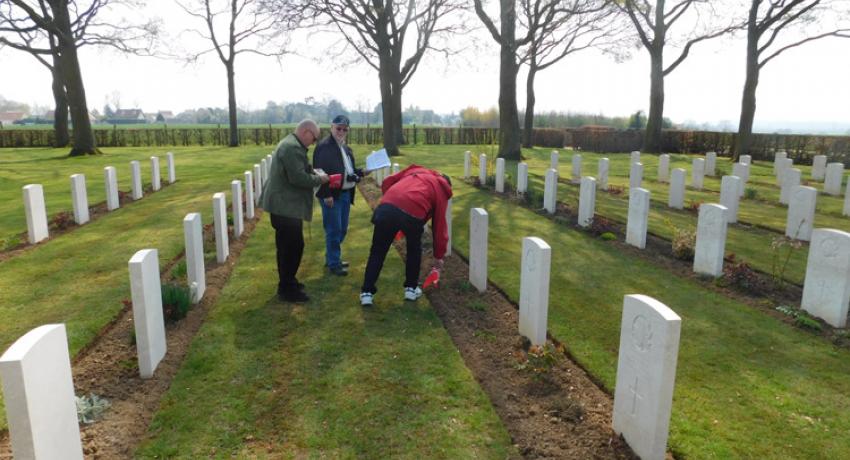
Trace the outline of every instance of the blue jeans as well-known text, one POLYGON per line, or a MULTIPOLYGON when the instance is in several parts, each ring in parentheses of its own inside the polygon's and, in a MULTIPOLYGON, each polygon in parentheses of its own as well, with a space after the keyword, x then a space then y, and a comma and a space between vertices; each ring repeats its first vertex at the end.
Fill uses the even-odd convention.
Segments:
POLYGON ((348 190, 342 191, 339 198, 335 199, 332 208, 326 205, 323 199, 319 199, 322 212, 323 224, 325 233, 326 249, 326 266, 332 268, 341 267, 341 245, 344 240, 347 233, 351 203, 351 196, 352 190, 348 190))

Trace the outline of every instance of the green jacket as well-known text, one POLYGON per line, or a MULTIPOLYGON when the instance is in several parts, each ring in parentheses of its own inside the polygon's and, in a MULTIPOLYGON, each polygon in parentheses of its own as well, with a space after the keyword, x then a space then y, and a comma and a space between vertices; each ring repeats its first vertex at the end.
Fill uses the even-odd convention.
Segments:
POLYGON ((272 155, 271 171, 268 179, 263 188, 260 200, 261 207, 268 212, 287 217, 311 221, 313 204, 313 188, 322 184, 319 176, 315 175, 307 157, 307 149, 294 134, 288 134, 278 145, 272 155))

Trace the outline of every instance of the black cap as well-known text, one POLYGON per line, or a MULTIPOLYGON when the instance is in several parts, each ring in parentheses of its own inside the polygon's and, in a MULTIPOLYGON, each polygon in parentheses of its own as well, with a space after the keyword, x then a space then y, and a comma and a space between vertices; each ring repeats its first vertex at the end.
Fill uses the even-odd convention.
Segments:
POLYGON ((351 123, 350 122, 348 117, 344 115, 338 115, 332 120, 332 124, 337 125, 343 125, 347 126, 351 123))

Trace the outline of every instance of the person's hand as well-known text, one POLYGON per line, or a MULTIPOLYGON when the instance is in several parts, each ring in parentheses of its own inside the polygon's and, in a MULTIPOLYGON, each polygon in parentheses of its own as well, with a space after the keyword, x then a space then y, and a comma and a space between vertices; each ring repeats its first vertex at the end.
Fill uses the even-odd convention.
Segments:
POLYGON ((317 174, 322 184, 327 184, 329 181, 330 180, 328 175, 326 173, 322 172, 318 172, 317 174))
POLYGON ((324 203, 327 207, 332 208, 334 204, 334 200, 333 197, 327 197, 323 199, 324 203))

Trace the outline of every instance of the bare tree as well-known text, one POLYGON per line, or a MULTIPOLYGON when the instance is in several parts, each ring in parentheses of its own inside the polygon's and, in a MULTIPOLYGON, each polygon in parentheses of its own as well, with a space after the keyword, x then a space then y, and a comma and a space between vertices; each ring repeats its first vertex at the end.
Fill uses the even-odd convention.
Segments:
POLYGON ((717 0, 677 0, 670 2, 659 0, 652 2, 645 0, 609 0, 627 14, 636 32, 640 42, 650 55, 651 72, 650 107, 643 149, 648 152, 659 152, 662 147, 662 130, 664 103, 664 78, 674 70, 688 57, 692 47, 697 43, 718 37, 736 30, 741 25, 736 25, 733 20, 728 24, 719 26, 714 23, 721 17, 715 12, 717 0), (677 47, 678 55, 669 65, 665 66, 664 53, 669 44, 677 47), (677 23, 684 24, 687 31, 675 37, 670 37, 672 27, 677 23))
POLYGON ((52 71, 54 99, 57 105, 54 124, 57 131, 57 144, 63 132, 67 137, 67 120, 69 111, 74 129, 71 156, 98 153, 90 122, 84 86, 77 51, 81 47, 86 45, 109 46, 125 52, 144 54, 149 52, 157 35, 156 22, 152 21, 145 24, 135 25, 123 21, 113 22, 102 20, 98 15, 112 4, 139 7, 142 3, 129 0, 91 0, 86 3, 76 0, 2 0, 0 4, 0 45, 32 54, 52 71), (51 62, 47 62, 46 56, 50 56, 51 62))
POLYGON ((740 119, 735 148, 735 160, 741 155, 749 153, 752 142, 752 132, 756 106, 756 93, 761 69, 769 62, 787 50, 818 40, 830 37, 850 38, 850 12, 847 1, 811 0, 751 0, 747 21, 746 79, 743 91, 740 119))
POLYGON ((230 147, 239 146, 235 81, 235 63, 237 55, 249 53, 264 56, 280 57, 286 53, 283 44, 278 40, 287 28, 281 26, 281 17, 268 11, 259 0, 189 0, 176 2, 186 13, 204 23, 203 29, 188 29, 193 33, 211 43, 211 47, 189 54, 189 60, 196 60, 206 54, 215 52, 225 67, 227 77, 230 147))
POLYGON ((520 50, 519 62, 529 66, 526 82, 526 104, 523 134, 523 146, 528 148, 532 147, 535 98, 534 81, 537 73, 544 70, 557 63, 569 55, 592 48, 604 48, 616 44, 621 37, 623 31, 618 22, 618 9, 605 0, 564 0, 560 2, 547 2, 543 0, 520 0, 520 25, 526 29, 531 36, 528 45, 520 50))

